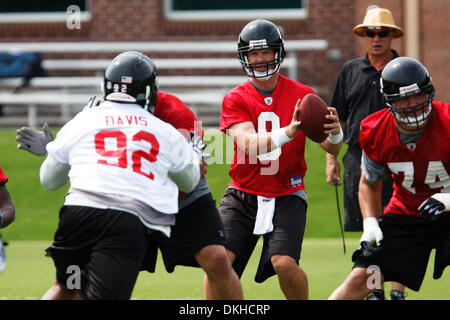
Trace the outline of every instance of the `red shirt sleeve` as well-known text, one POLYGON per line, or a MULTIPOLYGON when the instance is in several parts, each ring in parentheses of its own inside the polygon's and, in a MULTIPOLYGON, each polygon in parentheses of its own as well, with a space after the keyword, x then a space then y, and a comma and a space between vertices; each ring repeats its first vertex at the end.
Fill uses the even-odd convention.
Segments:
POLYGON ((239 94, 238 89, 234 89, 225 96, 223 100, 220 124, 220 130, 223 132, 232 125, 238 123, 252 121, 252 117, 249 113, 248 109, 245 105, 241 100, 243 95, 239 94))
POLYGON ((395 128, 395 120, 391 117, 389 112, 386 108, 370 115, 363 120, 360 125, 359 138, 359 143, 361 148, 370 159, 379 164, 385 165, 384 157, 385 153, 385 149, 392 144, 385 140, 386 136, 392 139, 397 135, 395 128))

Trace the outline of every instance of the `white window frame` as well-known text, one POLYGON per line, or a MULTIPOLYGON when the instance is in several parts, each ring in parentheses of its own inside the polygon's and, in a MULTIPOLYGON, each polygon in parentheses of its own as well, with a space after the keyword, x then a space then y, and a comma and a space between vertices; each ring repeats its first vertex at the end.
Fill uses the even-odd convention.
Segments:
POLYGON ((194 10, 187 12, 176 12, 172 10, 172 0, 164 0, 164 12, 166 20, 187 21, 223 20, 248 20, 261 18, 262 19, 275 19, 280 20, 297 19, 306 19, 308 16, 308 0, 303 0, 304 4, 304 7, 299 9, 263 9, 241 10, 194 10))
MULTIPOLYGON (((63 11, 58 12, 28 12, 6 13, 0 13, 0 24, 26 23, 45 23, 66 22, 68 17, 67 12, 63 11)), ((86 11, 81 11, 80 16, 81 22, 85 22, 91 20, 92 15, 90 11, 90 0, 86 0, 86 11)))

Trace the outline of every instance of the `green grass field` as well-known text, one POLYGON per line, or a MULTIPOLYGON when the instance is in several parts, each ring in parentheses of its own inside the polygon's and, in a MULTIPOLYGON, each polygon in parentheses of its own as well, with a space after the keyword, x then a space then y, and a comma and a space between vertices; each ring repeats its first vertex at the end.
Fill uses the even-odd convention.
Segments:
MULTIPOLYGON (((55 275, 52 259, 44 257, 44 250, 50 244, 50 240, 15 240, 7 248, 7 268, 0 276, 0 300, 11 299, 16 300, 39 299, 48 288, 54 283, 55 275)), ((310 299, 319 300, 326 299, 337 286, 344 280, 351 268, 350 253, 343 254, 339 239, 319 239, 305 239, 300 264, 308 275, 310 299)), ((188 267, 177 267, 174 272, 170 274, 165 271, 160 258, 155 273, 141 272, 132 295, 132 299, 149 299, 153 300, 168 299, 172 300, 185 299, 203 299, 203 273, 201 269, 188 267)), ((245 299, 258 300, 273 300, 284 299, 278 285, 277 277, 272 277, 262 284, 257 284, 253 280, 259 257, 261 246, 261 241, 257 247, 242 278, 245 299)), ((416 299, 421 300, 435 300, 448 299, 449 293, 450 273, 444 273, 443 277, 438 281, 432 279, 432 262, 430 262, 428 271, 420 292, 415 292, 407 289, 408 300, 416 299)), ((358 243, 357 239, 352 239, 346 242, 349 248, 356 248, 358 243)))
MULTIPOLYGON (((57 215, 68 187, 50 192, 41 187, 39 181, 39 168, 43 158, 36 157, 16 148, 15 134, 14 130, 0 130, 0 147, 2 151, 0 164, 10 179, 7 185, 16 206, 16 221, 6 229, 2 229, 2 236, 11 244, 6 248, 7 260, 7 268, 0 276, 0 299, 39 299, 42 295, 55 280, 55 272, 51 258, 44 257, 44 250, 50 244, 57 225, 57 215)), ((305 180, 309 202, 306 232, 300 264, 308 275, 310 290, 310 298, 319 300, 326 299, 334 289, 344 280, 351 268, 351 253, 357 248, 360 233, 346 233, 347 255, 343 253, 336 207, 335 190, 325 182, 325 154, 316 144, 308 143, 306 152, 308 171, 305 180)), ((132 299, 203 299, 203 273, 201 269, 182 267, 177 267, 172 275, 166 272, 160 258, 155 274, 141 272, 133 293, 132 299)), ((245 298, 258 300, 273 299, 284 299, 275 276, 260 285, 253 281, 261 248, 259 243, 242 278, 245 298)), ((407 289, 408 299, 431 300, 450 299, 450 274, 447 270, 439 281, 431 279, 433 257, 431 257, 426 277, 419 294, 407 289)), ((210 164, 207 177, 215 199, 219 202, 230 179, 227 174, 229 165, 210 164)), ((342 187, 340 187, 341 207, 342 212, 342 187)))

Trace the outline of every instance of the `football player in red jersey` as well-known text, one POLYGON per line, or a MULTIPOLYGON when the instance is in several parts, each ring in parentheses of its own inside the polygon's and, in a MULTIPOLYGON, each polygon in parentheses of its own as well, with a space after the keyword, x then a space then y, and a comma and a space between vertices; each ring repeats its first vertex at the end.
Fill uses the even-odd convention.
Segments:
POLYGON ((361 246, 353 255, 354 267, 347 279, 331 294, 330 299, 362 299, 382 281, 397 281, 416 291, 420 289, 432 248, 436 249, 436 253, 433 278, 439 280, 446 266, 450 264, 450 171, 450 103, 433 101, 434 88, 427 70, 419 61, 406 57, 399 57, 387 64, 381 75, 381 89, 388 108, 370 115, 361 123, 360 134, 360 142, 363 150, 362 173, 359 188, 359 200, 363 216, 364 231, 361 240, 361 246), (392 176, 394 181, 394 191, 392 199, 382 213, 381 219, 378 218, 381 211, 380 196, 381 181, 387 176, 392 176))
MULTIPOLYGON (((299 101, 308 93, 315 93, 310 87, 287 78, 279 73, 281 64, 285 56, 284 41, 279 28, 270 21, 256 20, 247 24, 239 35, 238 46, 238 57, 244 70, 251 79, 230 91, 223 99, 220 129, 235 141, 235 154, 229 173, 232 180, 218 208, 225 227, 227 247, 236 272, 241 276, 260 236, 264 236, 264 245, 255 281, 261 283, 273 275, 278 274, 281 289, 287 299, 308 299, 307 277, 304 271, 298 266, 305 225, 307 202, 305 188, 303 181, 306 170, 304 154, 306 135, 300 130, 301 122, 297 121, 299 101)), ((331 114, 326 116, 333 123, 325 125, 324 131, 331 136, 320 144, 325 151, 336 154, 341 147, 342 137, 338 117, 335 108, 329 108, 331 114)))

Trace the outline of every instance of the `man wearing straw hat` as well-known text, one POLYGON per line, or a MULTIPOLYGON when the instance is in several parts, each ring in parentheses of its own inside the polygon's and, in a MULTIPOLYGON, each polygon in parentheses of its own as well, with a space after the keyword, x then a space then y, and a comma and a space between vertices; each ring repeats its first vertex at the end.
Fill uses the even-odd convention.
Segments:
MULTIPOLYGON (((336 108, 345 134, 344 142, 349 145, 347 151, 343 158, 344 172, 344 231, 363 231, 362 218, 358 200, 358 189, 360 177, 361 158, 362 152, 359 143, 359 132, 360 122, 367 116, 383 108, 383 98, 380 92, 380 75, 385 65, 394 58, 398 57, 398 53, 391 48, 392 40, 403 36, 403 30, 395 24, 394 18, 389 10, 375 6, 369 6, 362 24, 356 26, 352 29, 357 36, 364 37, 367 50, 365 56, 351 60, 345 63, 339 75, 331 101, 330 106, 336 108)), ((333 186, 335 179, 340 182, 340 166, 336 155, 328 153, 326 166, 327 182, 333 186)), ((383 182, 382 193, 382 207, 386 206, 392 195, 393 180, 389 178, 383 182)), ((393 283, 393 289, 391 293, 391 299, 404 299, 404 287, 397 283, 393 283)), ((384 299, 384 290, 377 290, 367 299, 384 299)))

